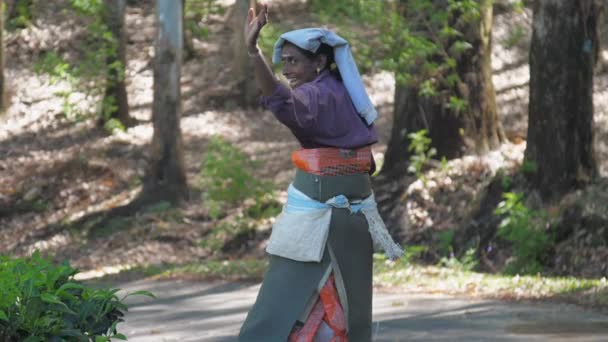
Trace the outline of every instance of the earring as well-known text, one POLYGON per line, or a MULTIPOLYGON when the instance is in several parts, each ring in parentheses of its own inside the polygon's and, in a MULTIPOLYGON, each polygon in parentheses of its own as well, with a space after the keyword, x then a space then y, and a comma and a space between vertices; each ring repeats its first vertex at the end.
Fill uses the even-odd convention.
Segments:
POLYGON ((321 70, 321 68, 319 67, 316 68, 316 73, 319 74, 321 70))

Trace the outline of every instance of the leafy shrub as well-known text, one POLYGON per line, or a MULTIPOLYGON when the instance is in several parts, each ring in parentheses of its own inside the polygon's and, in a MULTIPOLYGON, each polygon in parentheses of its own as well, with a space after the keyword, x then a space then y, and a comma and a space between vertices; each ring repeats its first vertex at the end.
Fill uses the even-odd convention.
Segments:
POLYGON ((439 263, 441 266, 449 268, 455 270, 464 271, 468 272, 474 270, 478 263, 476 256, 476 248, 469 248, 462 257, 458 258, 452 254, 447 257, 442 257, 439 263))
MULTIPOLYGON (((117 332, 117 324, 123 321, 122 317, 127 308, 123 301, 126 296, 119 300, 116 294, 119 289, 93 289, 73 280, 73 276, 78 272, 67 264, 55 265, 47 259, 43 258, 36 251, 31 258, 11 258, 4 256, 0 258, 0 341, 25 341, 29 342, 56 341, 108 341, 112 338, 125 340, 127 337, 117 332)), ((140 291, 126 295, 144 295, 153 296, 150 292, 140 291)))
POLYGON ((248 199, 253 203, 249 211, 254 218, 266 215, 265 211, 269 203, 273 201, 271 194, 273 189, 272 184, 256 179, 252 174, 252 169, 259 165, 234 145, 218 136, 214 136, 210 141, 203 159, 200 177, 200 183, 203 188, 205 201, 210 210, 210 215, 214 218, 218 218, 224 208, 229 205, 235 205, 248 199))
MULTIPOLYGON (((20 29, 28 27, 31 23, 33 18, 32 9, 32 0, 21 0, 15 2, 14 6, 8 15, 8 21, 6 25, 7 29, 10 30, 20 29)), ((4 6, 0 7, 0 11, 4 16, 6 9, 6 2, 3 2, 4 6)))
POLYGON ((538 166, 536 162, 526 159, 525 158, 520 167, 520 170, 523 174, 528 175, 532 175, 536 174, 538 170, 538 166))
POLYGON ((49 74, 51 83, 64 82, 67 86, 67 90, 57 93, 63 100, 63 113, 66 118, 76 121, 80 121, 95 115, 99 116, 105 124, 104 127, 111 132, 125 129, 122 123, 115 119, 110 118, 111 114, 116 108, 116 99, 111 96, 104 96, 106 86, 114 82, 118 82, 124 78, 125 66, 118 62, 107 64, 108 58, 117 56, 118 43, 104 20, 105 10, 103 0, 70 0, 70 11, 74 13, 76 17, 87 22, 86 38, 82 42, 76 52, 79 56, 76 60, 69 60, 63 57, 61 53, 54 51, 47 52, 35 63, 34 70, 40 74, 49 74), (92 109, 82 107, 82 100, 73 95, 78 93, 83 94, 86 99, 92 99, 98 101, 97 106, 92 109), (119 79, 108 77, 110 72, 117 72, 119 79))
POLYGON ((455 230, 451 229, 449 230, 442 231, 438 234, 439 244, 439 252, 444 256, 451 256, 453 253, 453 249, 452 245, 455 233, 455 230))
POLYGON ((464 39, 466 25, 480 21, 479 4, 474 0, 450 0, 446 1, 412 0, 407 2, 366 0, 341 0, 331 1, 311 0, 312 12, 323 22, 331 22, 340 28, 345 27, 340 32, 348 40, 355 51, 354 55, 363 72, 377 66, 383 69, 394 72, 398 83, 419 87, 421 96, 434 96, 442 89, 450 89, 445 100, 447 106, 455 107, 455 111, 464 110, 467 104, 465 100, 457 97, 457 92, 452 89, 460 80, 456 68, 456 60, 473 45, 464 39), (366 32, 377 33, 374 35, 362 35, 347 29, 353 25, 360 26, 362 22, 366 26, 366 32))
POLYGON ((408 151, 412 152, 410 159, 410 164, 408 168, 408 171, 416 174, 416 176, 424 181, 422 174, 423 167, 427 164, 432 157, 436 155, 436 149, 431 147, 430 146, 432 142, 428 136, 428 130, 424 129, 419 131, 408 134, 408 138, 410 139, 410 143, 408 147, 408 151))
POLYGON ((524 27, 520 24, 516 24, 509 33, 507 37, 501 42, 505 47, 507 49, 511 49, 520 44, 525 37, 526 35, 526 31, 524 27))
POLYGON ((428 251, 428 247, 420 245, 408 245, 404 250, 404 254, 400 259, 392 261, 387 258, 385 254, 381 253, 373 253, 374 268, 374 272, 380 273, 385 271, 396 266, 399 267, 406 267, 412 265, 416 259, 421 257, 424 253, 428 251))
POLYGON ((189 0, 185 1, 184 16, 184 29, 192 34, 192 36, 198 39, 206 39, 210 33, 207 25, 202 25, 203 21, 207 19, 210 15, 219 14, 225 14, 225 8, 215 0, 189 0))
POLYGON ((539 273, 542 269, 542 260, 551 247, 553 242, 552 236, 546 231, 549 226, 547 216, 545 212, 532 210, 523 203, 523 193, 503 193, 504 199, 495 210, 495 214, 502 216, 497 235, 512 243, 515 260, 507 265, 506 271, 513 274, 517 273, 528 274, 539 273))

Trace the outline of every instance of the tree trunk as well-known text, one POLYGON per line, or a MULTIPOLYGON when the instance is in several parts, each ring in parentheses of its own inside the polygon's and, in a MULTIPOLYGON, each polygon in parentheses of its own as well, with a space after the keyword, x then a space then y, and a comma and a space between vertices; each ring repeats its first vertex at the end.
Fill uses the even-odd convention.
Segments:
POLYGON ((180 126, 181 108, 180 76, 182 57, 183 37, 181 1, 167 0, 157 0, 157 21, 158 31, 155 43, 154 76, 153 125, 154 129, 151 162, 144 184, 144 194, 173 202, 187 198, 188 194, 183 153, 183 144, 180 126))
POLYGON ((110 54, 107 58, 107 70, 106 86, 103 103, 102 118, 102 124, 111 119, 117 119, 123 124, 127 126, 134 124, 134 120, 129 116, 129 110, 127 93, 125 81, 126 59, 126 45, 125 20, 126 0, 105 0, 105 22, 115 41, 115 54, 110 54))
POLYGON ((256 6, 256 0, 236 0, 234 11, 232 13, 231 24, 233 28, 232 48, 233 52, 233 77, 237 82, 234 90, 236 102, 244 107, 250 107, 257 106, 259 92, 255 83, 255 79, 250 59, 248 55, 243 30, 244 24, 249 8, 256 6))
POLYGON ((411 153, 408 149, 410 141, 407 135, 426 128, 432 141, 432 146, 437 149, 439 156, 444 156, 448 158, 453 158, 460 155, 463 144, 463 138, 459 131, 463 124, 461 118, 455 115, 448 110, 443 103, 436 98, 431 98, 420 96, 418 87, 397 84, 394 97, 393 125, 390 140, 387 147, 382 172, 391 174, 396 177, 406 172, 411 153))
POLYGON ((4 31, 5 5, 4 0, 0 0, 0 115, 4 114, 7 106, 6 99, 5 87, 4 68, 4 31))
POLYGON ((593 76, 599 42, 597 34, 598 17, 601 12, 600 5, 593 0, 538 0, 534 3, 533 30, 529 57, 530 65, 530 86, 529 119, 525 160, 537 167, 528 177, 544 198, 553 198, 579 185, 586 183, 596 175, 597 169, 593 147, 593 76))
POLYGON ((492 0, 481 0, 479 4, 480 18, 479 22, 468 25, 464 30, 466 40, 473 46, 457 59, 457 69, 463 83, 458 86, 459 95, 468 102, 468 107, 465 111, 464 128, 465 136, 472 140, 469 149, 474 150, 478 153, 484 153, 497 148, 506 140, 504 132, 497 113, 496 102, 496 95, 492 80, 491 56, 492 46, 492 29, 493 19, 492 0))
MULTIPOLYGON (((471 151, 482 153, 498 147, 505 139, 502 127, 497 114, 494 87, 492 81, 491 58, 492 8, 490 0, 484 0, 479 4, 480 20, 469 23, 466 27, 460 29, 465 35, 464 39, 473 47, 456 57, 456 69, 460 80, 454 87, 439 89, 437 96, 425 97, 419 94, 420 87, 413 85, 396 85, 395 95, 394 120, 391 136, 385 156, 383 171, 395 175, 406 170, 410 158, 408 134, 424 129, 428 130, 433 146, 437 151, 437 157, 451 159, 461 156, 465 152, 471 151), (460 112, 448 106, 450 98, 454 94, 465 100, 468 105, 460 112)), ((449 44, 445 45, 444 50, 449 50, 449 44)))

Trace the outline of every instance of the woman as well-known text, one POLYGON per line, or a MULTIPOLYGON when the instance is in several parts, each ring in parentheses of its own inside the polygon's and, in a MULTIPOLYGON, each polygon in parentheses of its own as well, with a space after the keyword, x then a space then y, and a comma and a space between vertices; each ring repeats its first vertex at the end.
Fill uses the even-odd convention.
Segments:
POLYGON ((292 131, 302 148, 291 155, 296 168, 296 176, 288 191, 288 201, 274 225, 267 251, 270 256, 270 264, 256 301, 241 329, 240 341, 371 341, 372 267, 373 244, 380 245, 392 259, 401 257, 402 251, 390 238, 377 212, 370 185, 370 175, 375 169, 370 146, 378 141, 373 122, 377 115, 366 93, 346 41, 330 31, 322 29, 302 29, 283 34, 276 43, 272 61, 283 61, 283 74, 289 82, 289 88, 277 80, 256 45, 260 31, 267 21, 268 6, 264 4, 258 16, 251 8, 244 28, 248 52, 253 62, 256 79, 262 92, 262 104, 292 131), (332 70, 334 61, 338 68, 332 70))

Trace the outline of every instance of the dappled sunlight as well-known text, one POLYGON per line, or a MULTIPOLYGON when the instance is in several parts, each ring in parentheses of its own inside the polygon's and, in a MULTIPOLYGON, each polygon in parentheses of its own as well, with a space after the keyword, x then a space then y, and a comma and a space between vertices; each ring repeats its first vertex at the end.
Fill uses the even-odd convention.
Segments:
POLYGON ((127 271, 134 268, 134 265, 128 264, 119 264, 111 266, 104 266, 93 269, 86 271, 77 273, 73 278, 78 281, 82 281, 105 277, 105 276, 118 274, 121 272, 127 271))
POLYGON ((603 75, 596 75, 596 83, 594 89, 594 106, 595 110, 594 115, 594 136, 596 152, 596 157, 598 161, 599 171, 602 176, 608 177, 608 75, 608 48, 602 52, 603 60, 599 63, 603 63, 603 75))
MULTIPOLYGON (((273 198, 281 205, 286 201, 286 187, 293 178, 294 170, 289 157, 299 146, 289 130, 280 124, 272 114, 259 108, 243 109, 236 106, 231 52, 226 47, 234 34, 227 24, 228 14, 211 18, 208 23, 209 39, 194 39, 195 54, 182 65, 182 114, 181 125, 187 174, 193 195, 182 207, 155 209, 124 220, 111 220, 97 231, 90 232, 91 222, 77 226, 81 219, 128 204, 139 195, 148 165, 153 128, 151 121, 153 98, 154 15, 151 1, 144 5, 129 5, 126 16, 128 36, 126 78, 131 116, 140 121, 132 127, 111 133, 96 127, 93 116, 77 119, 66 114, 60 93, 71 90, 67 83, 52 83, 48 75, 34 73, 33 66, 46 51, 65 52, 68 58, 79 58, 73 51, 82 40, 83 24, 67 18, 65 13, 55 10, 55 2, 39 2, 47 14, 32 26, 9 35, 7 42, 7 75, 11 104, 6 115, 0 119, 0 203, 15 210, 0 219, 3 234, 0 249, 24 256, 37 249, 61 259, 68 259, 85 271, 79 276, 91 279, 145 265, 183 264, 210 258, 214 252, 202 243, 220 223, 236 223, 253 199, 245 200, 234 208, 227 209, 224 217, 212 221, 207 204, 202 200, 200 181, 201 166, 210 138, 221 136, 259 164, 251 171, 254 177, 273 182, 273 198)), ((468 155, 424 173, 425 180, 413 181, 402 200, 406 202, 408 229, 399 233, 405 240, 455 228, 466 218, 472 202, 500 169, 513 170, 521 164, 526 144, 529 76, 528 51, 531 12, 527 9, 521 14, 507 13, 496 16, 493 37, 493 80, 497 93, 497 108, 509 141, 498 149, 479 156, 468 155)), ((395 78, 392 72, 379 71, 362 77, 380 114, 376 124, 380 138, 373 151, 376 161, 381 165, 392 127, 395 78)), ((601 175, 608 175, 608 52, 604 49, 595 87, 595 143, 601 175)), ((294 28, 309 23, 310 14, 294 17, 290 3, 301 9, 304 1, 269 1, 276 6, 278 21, 294 28)), ((235 245, 251 247, 250 254, 261 257, 273 218, 256 221, 254 241, 234 241, 235 245)), ((76 88, 68 97, 75 110, 94 113, 98 108, 98 98, 89 97, 76 88)), ((483 292, 479 274, 460 286, 475 295, 483 292)), ((608 254, 599 248, 593 261, 598 265, 608 254)), ((404 277, 416 277, 416 269, 401 269, 404 277)), ((450 291, 446 284, 436 287, 441 291, 450 291)), ((225 0, 223 6, 231 6, 235 0, 225 0)))
POLYGON ((404 233, 411 240, 416 240, 415 236, 422 234, 426 230, 439 231, 453 229, 458 226, 468 213, 470 203, 499 170, 511 170, 522 164, 525 143, 517 144, 505 143, 498 149, 478 156, 470 155, 449 161, 443 166, 430 170, 424 174, 424 178, 417 180, 410 184, 403 200, 407 199, 406 210, 409 225, 404 233))
POLYGON ((497 110, 508 139, 512 141, 517 141, 525 138, 527 134, 528 96, 529 77, 528 54, 528 48, 530 40, 532 13, 530 9, 524 9, 521 13, 511 12, 495 15, 492 36, 492 65, 493 73, 492 77, 496 93, 497 110))

